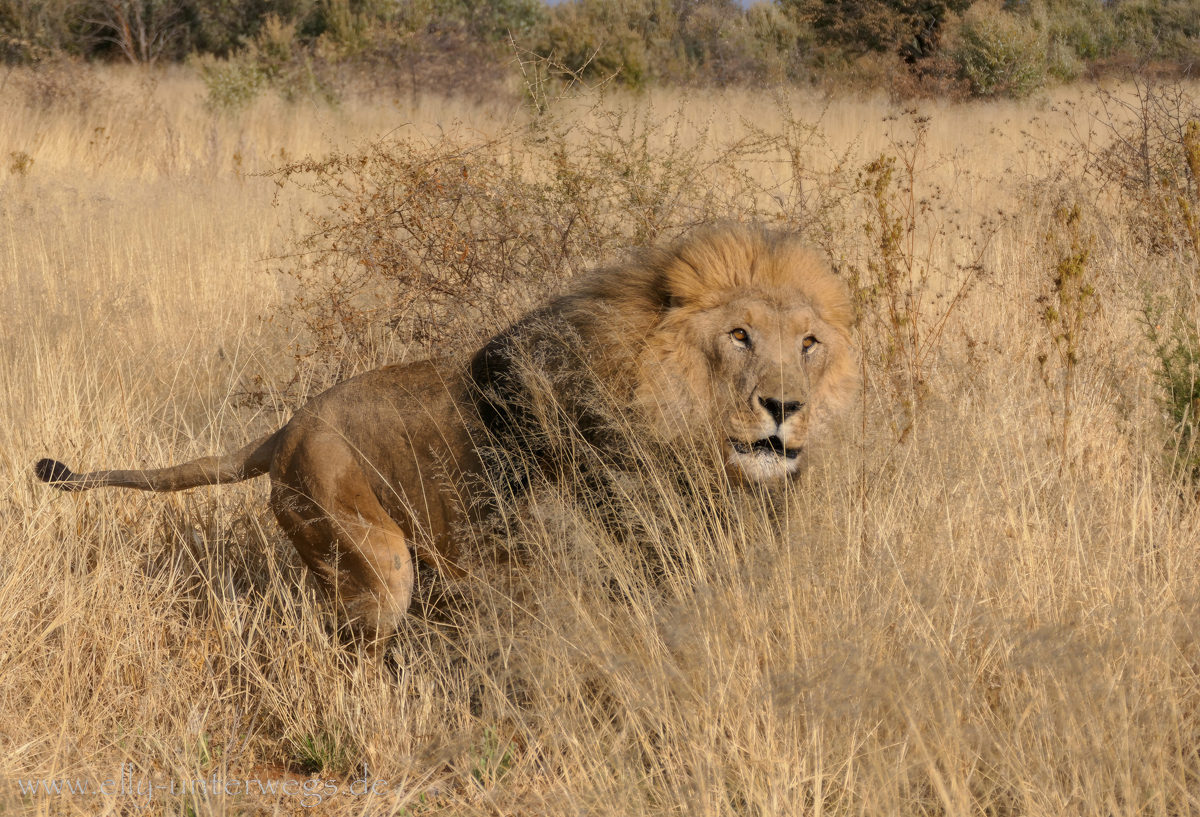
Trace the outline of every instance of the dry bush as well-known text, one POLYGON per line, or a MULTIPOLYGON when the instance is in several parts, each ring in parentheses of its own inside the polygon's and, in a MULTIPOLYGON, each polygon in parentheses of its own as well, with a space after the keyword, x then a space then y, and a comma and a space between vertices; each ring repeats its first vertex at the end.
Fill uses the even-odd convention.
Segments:
POLYGON ((811 29, 801 15, 781 5, 764 3, 745 7, 729 0, 573 0, 550 7, 547 20, 520 42, 542 56, 555 59, 573 71, 591 78, 615 76, 617 82, 633 88, 645 88, 655 81, 707 85, 756 85, 808 78, 810 73, 811 29))
POLYGON ((477 104, 496 99, 512 101, 515 96, 506 79, 505 65, 511 57, 507 50, 489 42, 479 42, 465 26, 447 22, 410 32, 386 30, 374 32, 361 51, 350 59, 317 61, 318 67, 337 77, 346 94, 360 95, 366 99, 429 95, 471 100, 477 104))

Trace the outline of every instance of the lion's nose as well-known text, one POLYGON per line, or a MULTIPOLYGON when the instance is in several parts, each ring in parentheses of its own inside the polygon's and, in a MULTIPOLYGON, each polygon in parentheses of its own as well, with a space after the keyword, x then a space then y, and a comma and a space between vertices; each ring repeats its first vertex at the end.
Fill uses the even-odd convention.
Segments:
POLYGON ((804 403, 799 401, 792 401, 784 402, 774 398, 768 398, 758 397, 759 402, 775 421, 777 425, 782 425, 787 418, 804 407, 804 403))

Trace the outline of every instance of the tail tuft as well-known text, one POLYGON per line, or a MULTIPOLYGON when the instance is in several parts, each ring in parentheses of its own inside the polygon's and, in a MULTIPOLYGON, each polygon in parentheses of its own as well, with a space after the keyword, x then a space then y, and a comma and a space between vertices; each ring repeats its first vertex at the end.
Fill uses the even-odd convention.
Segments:
POLYGON ((45 458, 38 461, 34 466, 35 475, 42 481, 56 486, 66 490, 71 490, 69 486, 61 484, 74 478, 74 474, 67 466, 60 462, 49 458, 45 458))

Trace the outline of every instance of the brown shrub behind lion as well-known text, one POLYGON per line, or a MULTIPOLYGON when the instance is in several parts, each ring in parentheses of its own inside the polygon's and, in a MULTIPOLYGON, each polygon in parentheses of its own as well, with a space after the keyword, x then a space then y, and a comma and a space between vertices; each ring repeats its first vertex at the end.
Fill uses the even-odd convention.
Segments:
POLYGON ((699 446, 712 466, 736 481, 770 484, 797 476, 803 450, 826 417, 848 405, 857 383, 850 297, 844 283, 794 237, 736 224, 697 230, 667 249, 653 249, 584 278, 574 289, 494 338, 474 356, 468 369, 438 361, 386 366, 338 384, 306 403, 285 426, 231 454, 149 471, 119 470, 78 474, 47 458, 35 464, 37 477, 67 492, 110 486, 155 491, 176 491, 270 475, 272 512, 308 567, 344 604, 355 625, 369 636, 387 636, 410 603, 415 576, 410 547, 424 563, 456 573, 454 531, 488 513, 487 483, 522 490, 519 467, 504 479, 484 479, 486 469, 538 463, 552 473, 567 457, 550 425, 566 426, 569 438, 603 454, 620 454, 622 435, 647 435, 663 444, 699 446))

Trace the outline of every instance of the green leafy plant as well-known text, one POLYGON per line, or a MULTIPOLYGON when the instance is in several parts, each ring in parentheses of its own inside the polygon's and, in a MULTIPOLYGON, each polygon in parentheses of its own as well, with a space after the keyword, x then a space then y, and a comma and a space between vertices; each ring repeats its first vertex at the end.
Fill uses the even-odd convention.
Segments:
POLYGON ((899 53, 910 61, 931 55, 938 45, 944 25, 954 14, 966 11, 971 0, 821 0, 781 0, 780 5, 810 22, 819 41, 857 55, 868 51, 899 53))
POLYGON ((274 89, 284 101, 292 102, 315 95, 327 102, 335 101, 335 95, 324 86, 314 70, 312 57, 298 45, 296 23, 285 22, 275 15, 268 15, 257 35, 247 46, 224 60, 207 55, 197 58, 197 65, 207 90, 206 105, 213 112, 236 113, 247 107, 266 89, 274 89))

